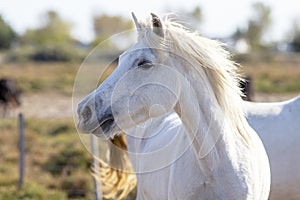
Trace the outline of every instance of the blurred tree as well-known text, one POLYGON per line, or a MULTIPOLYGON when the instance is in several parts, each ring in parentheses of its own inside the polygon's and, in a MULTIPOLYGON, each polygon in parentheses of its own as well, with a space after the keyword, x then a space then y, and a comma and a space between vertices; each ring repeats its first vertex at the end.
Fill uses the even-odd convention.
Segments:
POLYGON ((133 26, 132 22, 119 16, 110 16, 103 14, 105 15, 95 16, 93 21, 94 29, 95 34, 96 38, 94 42, 94 44, 96 44, 108 38, 112 35, 117 33, 131 29, 133 26))
POLYGON ((200 6, 196 6, 195 8, 191 13, 191 15, 197 24, 201 24, 203 20, 203 15, 202 10, 200 6))
POLYGON ((1 15, 0 16, 0 49, 9 49, 11 46, 12 42, 16 39, 17 35, 13 29, 12 29, 10 25, 5 22, 1 15))
POLYGON ((197 29, 199 30, 201 25, 203 21, 203 15, 202 10, 200 6, 196 6, 192 11, 186 13, 188 17, 189 18, 191 19, 191 23, 190 25, 192 29, 197 29))
POLYGON ((34 48, 34 52, 31 56, 32 60, 45 61, 67 61, 71 60, 74 55, 74 47, 75 41, 70 34, 71 28, 70 24, 62 20, 58 14, 54 11, 49 11, 46 15, 43 23, 41 27, 37 29, 33 29, 27 30, 20 40, 20 44, 23 46, 30 46, 34 48))
POLYGON ((246 31, 244 34, 244 36, 250 46, 251 50, 258 50, 262 48, 263 47, 262 42, 262 41, 264 34, 267 30, 271 24, 271 8, 260 2, 253 4, 254 15, 253 18, 248 21, 248 26, 246 31))
POLYGON ((27 30, 23 37, 21 39, 21 43, 23 44, 27 44, 39 47, 40 46, 66 45, 71 44, 69 43, 73 41, 73 39, 70 34, 71 27, 68 23, 63 21, 56 12, 52 11, 49 11, 46 15, 46 17, 44 23, 41 27, 42 28, 27 30))
POLYGON ((265 33, 268 29, 271 24, 271 8, 267 6, 260 2, 258 3, 253 4, 253 12, 254 10, 253 16, 248 22, 247 26, 245 29, 237 28, 237 30, 233 33, 232 38, 236 41, 243 39, 244 39, 249 47, 252 51, 255 51, 263 49, 265 50, 266 48, 263 44, 263 38, 265 33))
POLYGON ((290 43, 292 51, 299 52, 300 52, 300 27, 299 23, 295 22, 293 26, 292 34, 292 38, 290 43))

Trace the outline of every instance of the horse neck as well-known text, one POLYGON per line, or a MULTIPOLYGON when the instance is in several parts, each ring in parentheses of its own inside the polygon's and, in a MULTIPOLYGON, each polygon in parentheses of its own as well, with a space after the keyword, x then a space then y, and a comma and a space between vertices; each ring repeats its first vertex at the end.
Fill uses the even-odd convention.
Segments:
POLYGON ((141 149, 143 144, 141 143, 146 141, 155 135, 163 128, 165 119, 172 114, 170 113, 167 114, 161 117, 157 118, 150 119, 133 129, 128 133, 126 138, 128 142, 128 147, 131 152, 134 152, 139 153, 139 152, 141 149))
MULTIPOLYGON (((177 131, 176 127, 180 126, 181 122, 178 117, 173 111, 161 117, 152 119, 148 124, 150 126, 144 126, 144 128, 141 128, 142 126, 136 128, 126 136, 127 141, 127 145, 130 159, 136 173, 147 172, 151 172, 154 170, 163 168, 170 165, 175 159, 173 158, 177 156, 176 152, 174 155, 174 146, 179 145, 183 141, 179 140, 173 140, 172 138, 180 135, 177 131), (174 144, 176 145, 170 145, 170 140, 174 144)), ((185 150, 184 147, 179 146, 179 149, 185 150)))
MULTIPOLYGON (((228 117, 219 104, 213 88, 206 76, 201 77, 189 76, 188 74, 187 82, 182 87, 182 92, 179 98, 179 103, 176 105, 175 110, 180 117, 185 128, 188 136, 192 142, 193 148, 196 154, 197 159, 200 161, 200 167, 204 170, 209 170, 214 168, 211 165, 221 162, 222 156, 225 160, 224 153, 229 146, 228 142, 231 142, 234 146, 234 133, 229 133, 231 130, 228 117), (224 137, 231 137, 227 139, 224 137)), ((197 74, 195 71, 190 74, 197 74)))

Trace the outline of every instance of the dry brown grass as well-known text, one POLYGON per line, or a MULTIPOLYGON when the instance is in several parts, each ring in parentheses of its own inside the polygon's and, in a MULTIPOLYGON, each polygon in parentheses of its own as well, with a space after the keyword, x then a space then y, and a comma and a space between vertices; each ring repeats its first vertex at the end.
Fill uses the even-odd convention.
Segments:
MULTIPOLYGON (((80 66, 80 63, 38 63, 28 62, 26 63, 13 63, 7 64, 0 66, 0 78, 6 77, 15 79, 21 88, 24 93, 43 92, 54 92, 64 94, 69 96, 72 94, 74 81, 78 70, 80 66)), ((107 68, 102 76, 98 82, 102 82, 114 69, 115 65, 113 64, 107 68)), ((99 67, 100 67, 102 62, 100 60, 99 67)), ((89 82, 90 77, 86 77, 89 82)), ((90 73, 94 76, 96 74, 90 73)), ((92 77, 94 79, 96 77, 92 77)))
POLYGON ((254 88, 256 92, 267 93, 291 93, 300 92, 300 55, 287 56, 277 55, 273 55, 269 60, 261 61, 262 60, 255 61, 245 62, 241 64, 243 66, 241 70, 243 74, 249 75, 253 78, 254 88))
POLYGON ((41 91, 45 91, 55 90, 61 93, 70 95, 72 92, 72 88, 74 80, 79 64, 73 63, 10 63, 12 64, 7 64, 0 66, 0 77, 6 77, 16 79, 23 92, 27 93, 41 91))
POLYGON ((5 199, 59 199, 66 199, 67 196, 74 194, 78 191, 85 195, 83 199, 93 199, 93 192, 92 177, 90 171, 91 156, 81 143, 74 126, 73 120, 69 119, 54 119, 50 120, 32 119, 26 119, 25 128, 25 176, 24 181, 25 185, 23 190, 17 190, 18 176, 18 167, 19 159, 18 144, 17 121, 13 119, 1 119, 0 124, 1 135, 0 140, 0 200, 5 199))

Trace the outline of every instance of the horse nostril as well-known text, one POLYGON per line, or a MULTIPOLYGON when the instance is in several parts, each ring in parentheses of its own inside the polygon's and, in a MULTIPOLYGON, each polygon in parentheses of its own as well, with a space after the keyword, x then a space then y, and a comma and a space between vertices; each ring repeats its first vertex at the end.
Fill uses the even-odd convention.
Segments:
POLYGON ((92 116, 92 112, 89 106, 85 106, 82 111, 81 116, 86 123, 92 116))

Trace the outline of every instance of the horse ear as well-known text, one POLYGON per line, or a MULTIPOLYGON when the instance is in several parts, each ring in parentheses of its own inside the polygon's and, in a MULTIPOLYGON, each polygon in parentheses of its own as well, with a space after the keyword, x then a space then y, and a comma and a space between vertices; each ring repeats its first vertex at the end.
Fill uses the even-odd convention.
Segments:
POLYGON ((152 24, 154 33, 155 33, 159 36, 164 37, 163 25, 160 18, 155 14, 153 13, 151 13, 152 20, 152 24))
POLYGON ((137 29, 141 29, 141 26, 136 17, 134 13, 132 11, 131 15, 132 13, 132 16, 135 26, 137 29))

